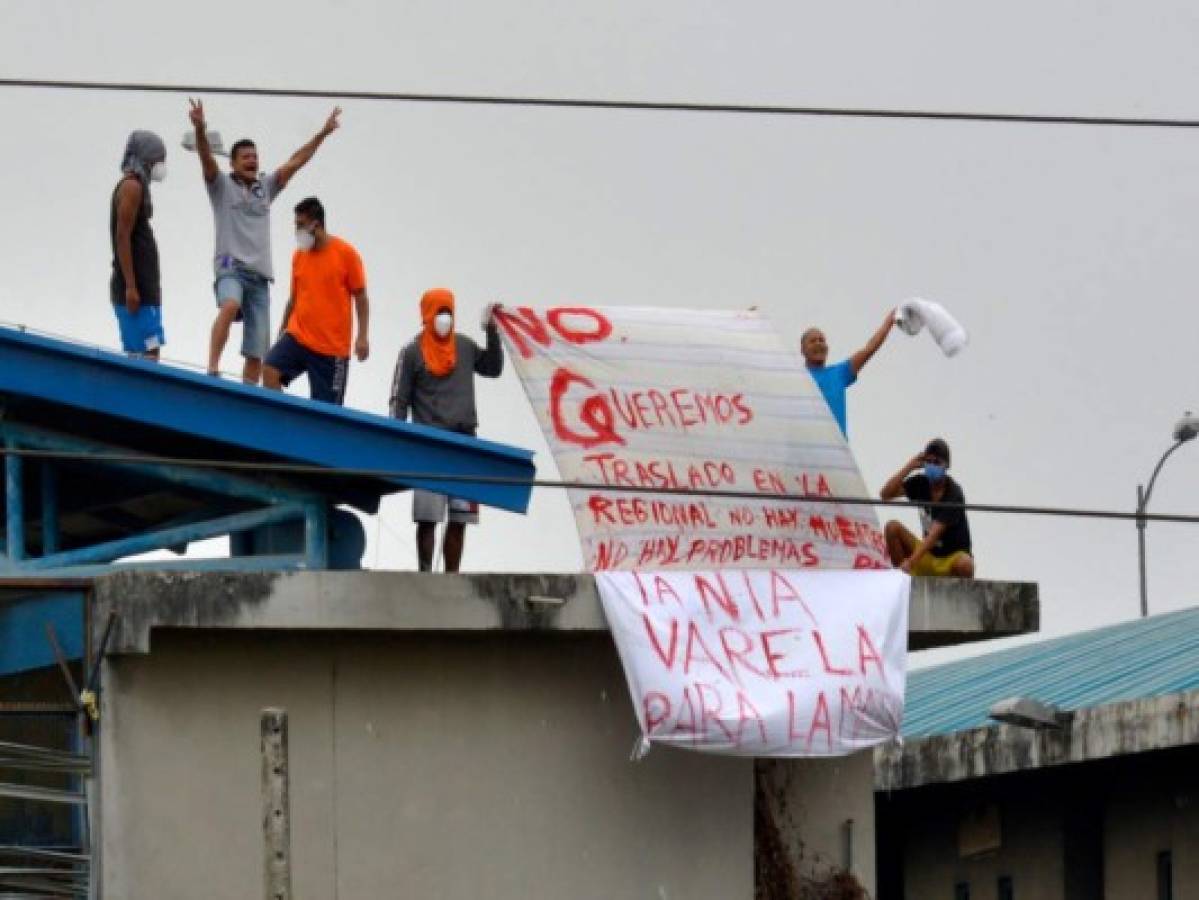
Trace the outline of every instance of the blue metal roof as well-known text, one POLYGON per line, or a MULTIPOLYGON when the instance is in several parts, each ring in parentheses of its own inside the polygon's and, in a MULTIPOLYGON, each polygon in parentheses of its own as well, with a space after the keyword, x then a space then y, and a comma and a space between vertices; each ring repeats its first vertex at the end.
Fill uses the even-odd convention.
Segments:
MULTIPOLYGON (((291 462, 332 468, 530 480, 536 475, 530 451, 327 404, 7 328, 0 328, 0 387, 6 419, 153 454, 183 458, 291 462)), ((355 476, 339 481, 325 476, 295 477, 310 489, 373 513, 380 496, 405 488, 421 487, 517 512, 526 512, 531 490, 530 485, 440 480, 435 477, 388 478, 355 476)))
POLYGON ((1070 710, 1199 689, 1199 607, 995 652, 908 673, 903 735, 909 739, 949 733, 989 725, 988 710, 998 700, 1021 695, 1070 710))

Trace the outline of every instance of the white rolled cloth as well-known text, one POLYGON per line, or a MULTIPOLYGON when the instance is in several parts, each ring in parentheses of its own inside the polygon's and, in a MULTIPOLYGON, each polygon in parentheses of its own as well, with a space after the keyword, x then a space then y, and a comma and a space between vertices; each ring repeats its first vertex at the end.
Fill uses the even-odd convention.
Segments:
POLYGON ((948 357, 952 357, 968 344, 969 336, 963 326, 957 322, 943 306, 938 303, 920 298, 910 298, 899 305, 896 312, 896 324, 909 335, 916 335, 926 325, 930 334, 944 354, 948 357))

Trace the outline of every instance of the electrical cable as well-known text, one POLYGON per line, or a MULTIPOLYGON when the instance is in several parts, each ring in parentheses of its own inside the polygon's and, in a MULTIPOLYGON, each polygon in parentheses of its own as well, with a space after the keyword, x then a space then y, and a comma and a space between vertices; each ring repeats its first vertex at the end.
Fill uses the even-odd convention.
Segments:
MULTIPOLYGON (((452 483, 623 493, 831 505, 912 508, 910 501, 855 497, 835 497, 697 488, 651 487, 503 476, 470 475, 383 469, 342 468, 280 462, 204 459, 117 453, 41 450, 8 447, 0 449, 0 455, 71 462, 110 464, 149 464, 310 476, 370 478, 397 481, 437 481, 452 483)), ((931 509, 958 509, 972 512, 1190 524, 1199 524, 1199 515, 1144 513, 1078 508, 921 500, 917 505, 931 509)))
MULTIPOLYGON (((363 477, 402 481, 432 481, 519 486, 538 488, 702 497, 747 500, 774 500, 835 505, 910 508, 911 504, 903 500, 888 501, 872 498, 829 497, 689 488, 663 488, 556 480, 512 478, 497 476, 471 476, 398 470, 356 469, 276 462, 254 462, 111 453, 96 453, 0 447, 0 456, 8 455, 69 461, 124 464, 137 463, 172 465, 195 468, 213 468, 310 476, 363 477)), ((1199 515, 1160 514, 1026 505, 963 503, 940 501, 921 501, 919 505, 933 509, 959 509, 974 512, 1035 515, 1184 524, 1199 524, 1199 515)), ((0 325, 47 336, 99 350, 106 348, 16 323, 0 321, 0 325)), ((196 369, 193 363, 181 363, 196 369)))
POLYGON ((18 78, 0 78, 0 87, 65 90, 247 96, 289 98, 520 107, 781 116, 919 120, 1046 125, 1154 128, 1199 128, 1199 120, 1186 118, 1065 115, 853 107, 794 106, 786 105, 636 100, 610 100, 587 98, 453 94, 205 85, 18 78))

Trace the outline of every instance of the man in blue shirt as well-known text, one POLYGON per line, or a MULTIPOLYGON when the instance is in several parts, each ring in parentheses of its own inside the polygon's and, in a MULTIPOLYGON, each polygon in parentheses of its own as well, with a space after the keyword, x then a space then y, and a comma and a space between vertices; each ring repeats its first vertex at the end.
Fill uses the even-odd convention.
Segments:
POLYGON ((895 324, 895 310, 888 310, 883 322, 864 346, 847 359, 832 365, 827 364, 828 346, 824 333, 817 327, 808 328, 801 337, 801 352, 808 370, 820 389, 844 436, 847 436, 846 392, 849 386, 855 383, 861 370, 884 343, 895 324))

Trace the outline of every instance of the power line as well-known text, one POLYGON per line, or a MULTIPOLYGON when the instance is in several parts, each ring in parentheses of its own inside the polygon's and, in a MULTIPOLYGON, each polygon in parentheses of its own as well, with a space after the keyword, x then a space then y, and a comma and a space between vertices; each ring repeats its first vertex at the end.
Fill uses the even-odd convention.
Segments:
MULTIPOLYGON (((357 469, 277 462, 254 462, 116 453, 97 453, 0 447, 0 458, 6 455, 66 461, 127 464, 136 463, 171 465, 195 468, 211 468, 310 476, 360 477, 402 481, 433 480, 454 483, 488 484, 537 488, 750 500, 768 500, 836 505, 911 508, 912 503, 871 498, 828 497, 756 492, 726 491, 718 489, 652 487, 495 476, 473 476, 385 469, 357 469)), ((1199 524, 1199 515, 1144 513, 1027 505, 963 503, 940 501, 921 501, 918 505, 934 509, 959 509, 967 511, 1007 514, 1017 514, 1185 524, 1199 524)), ((0 322, 23 332, 27 331, 102 350, 107 348, 15 323, 0 322)), ((184 362, 185 367, 200 368, 193 364, 184 362)))
MULTIPOLYGON (((81 462, 141 463, 256 471, 273 471, 281 474, 380 478, 388 480, 436 480, 450 482, 520 486, 539 488, 759 500, 777 499, 782 501, 884 507, 911 508, 910 503, 869 498, 826 498, 803 495, 784 495, 756 492, 733 492, 716 489, 660 488, 596 483, 413 472, 398 470, 350 469, 277 462, 250 462, 112 453, 104 454, 0 447, 0 457, 7 455, 81 462)), ((1043 515, 1135 521, 1199 524, 1199 516, 1111 511, 1053 507, 923 501, 920 506, 982 512, 1043 515)), ((101 350, 108 350, 102 346, 79 341, 75 338, 33 328, 22 324, 0 321, 0 326, 6 326, 101 350)), ((194 363, 182 362, 184 366, 199 369, 194 363)))
POLYGON ((1189 524, 1199 524, 1199 515, 1144 513, 1048 506, 921 501, 913 503, 907 501, 857 497, 819 496, 697 488, 652 487, 502 476, 468 475, 383 469, 341 468, 281 462, 205 459, 118 453, 98 453, 17 448, 0 448, 0 455, 68 462, 165 465, 310 476, 371 478, 400 481, 423 481, 651 495, 853 506, 888 507, 910 509, 915 505, 932 509, 949 509, 989 513, 1189 524))
POLYGON ((0 78, 0 87, 95 91, 224 95, 292 98, 547 108, 782 116, 950 121, 1015 124, 1155 128, 1199 128, 1199 119, 1106 116, 1050 115, 934 110, 712 103, 696 102, 453 94, 253 87, 135 82, 119 82, 0 78))

